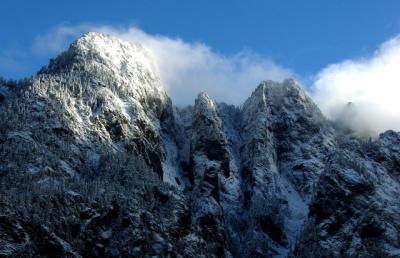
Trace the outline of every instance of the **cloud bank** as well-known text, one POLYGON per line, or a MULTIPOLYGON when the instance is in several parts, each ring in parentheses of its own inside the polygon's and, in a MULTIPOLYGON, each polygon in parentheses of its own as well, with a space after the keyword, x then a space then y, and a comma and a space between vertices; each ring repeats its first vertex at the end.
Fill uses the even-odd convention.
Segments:
POLYGON ((323 112, 328 118, 341 120, 361 134, 375 135, 380 132, 390 129, 400 131, 400 35, 383 43, 375 53, 371 57, 367 58, 352 60, 347 60, 337 64, 330 65, 317 74, 316 78, 313 84, 312 93, 315 100, 323 112))
MULTIPOLYGON (((130 42, 139 43, 150 49, 155 56, 161 78, 174 103, 179 106, 193 104, 195 98, 199 92, 204 91, 217 100, 239 105, 249 96, 259 82, 268 79, 280 81, 288 77, 293 77, 294 73, 289 69, 283 67, 266 58, 261 57, 250 51, 242 51, 236 54, 228 56, 218 53, 203 43, 190 43, 177 38, 149 34, 134 26, 128 27, 102 26, 82 24, 75 26, 59 26, 45 35, 40 36, 35 40, 32 51, 37 54, 57 54, 66 48, 70 42, 87 31, 96 31, 110 34, 130 42)), ((400 131, 400 35, 383 43, 371 57, 343 61, 336 64, 329 65, 316 74, 307 88, 311 95, 322 111, 329 119, 341 121, 355 130, 360 134, 374 135, 389 129, 400 131)))
POLYGON ((252 52, 244 50, 231 56, 225 56, 214 51, 208 46, 202 43, 189 43, 180 39, 148 34, 136 27, 120 28, 108 26, 93 26, 84 24, 76 26, 61 26, 50 32, 37 38, 33 46, 33 51, 40 54, 49 52, 58 53, 65 49, 68 41, 88 31, 95 31, 108 33, 129 42, 139 43, 151 50, 157 60, 160 76, 166 88, 174 103, 179 106, 193 104, 198 93, 204 91, 217 100, 239 105, 245 100, 262 80, 268 79, 280 81, 290 76, 293 72, 278 65, 271 60, 263 58, 252 52))

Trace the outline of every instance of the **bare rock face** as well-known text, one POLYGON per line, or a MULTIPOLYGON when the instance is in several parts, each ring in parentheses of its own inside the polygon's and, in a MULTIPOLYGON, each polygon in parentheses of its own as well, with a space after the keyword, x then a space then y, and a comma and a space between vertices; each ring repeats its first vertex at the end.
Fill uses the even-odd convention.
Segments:
POLYGON ((400 154, 400 134, 392 131, 385 132, 375 140, 356 137, 350 130, 327 120, 299 84, 290 78, 282 82, 264 81, 255 90, 241 108, 216 102, 205 93, 200 93, 192 107, 175 108, 162 86, 152 55, 145 47, 128 43, 104 34, 88 33, 72 44, 68 50, 53 60, 33 78, 18 82, 0 80, 0 257, 398 257, 400 253, 399 242, 400 200, 399 196, 400 154))

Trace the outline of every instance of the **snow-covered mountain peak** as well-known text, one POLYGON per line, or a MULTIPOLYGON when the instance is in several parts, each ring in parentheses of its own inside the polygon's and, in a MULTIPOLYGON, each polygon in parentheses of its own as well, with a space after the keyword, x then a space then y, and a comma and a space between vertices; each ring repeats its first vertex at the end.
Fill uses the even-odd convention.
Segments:
POLYGON ((243 106, 245 112, 255 113, 256 112, 266 112, 279 113, 283 112, 286 114, 292 114, 304 112, 318 116, 322 119, 322 115, 319 109, 300 84, 296 81, 290 78, 280 82, 278 82, 269 80, 261 82, 259 86, 254 91, 250 97, 246 101, 243 106))
POLYGON ((94 32, 89 32, 84 35, 73 44, 72 48, 83 52, 83 54, 92 55, 97 55, 98 61, 102 61, 111 66, 110 68, 115 70, 123 78, 129 79, 128 78, 134 75, 134 72, 148 73, 149 76, 153 79, 157 79, 158 75, 156 66, 157 67, 151 52, 143 46, 139 44, 136 44, 124 41, 107 34, 94 32))
POLYGON ((213 115, 216 111, 216 104, 207 93, 203 92, 202 92, 198 94, 198 96, 195 101, 195 105, 194 109, 195 113, 195 116, 199 115, 199 114, 207 116, 213 116, 213 115))
POLYGON ((200 92, 202 93, 199 93, 197 98, 196 101, 196 105, 204 105, 206 107, 213 108, 215 104, 214 102, 208 94, 204 92, 200 92))
POLYGON ((257 88, 254 92, 253 95, 263 94, 270 97, 270 100, 278 104, 284 98, 297 98, 302 101, 310 101, 306 93, 300 84, 293 79, 289 78, 281 82, 274 81, 268 80, 262 82, 257 88))
POLYGON ((160 100, 162 103, 166 103, 168 99, 167 95, 162 85, 158 71, 157 64, 153 55, 149 49, 139 44, 135 44, 121 40, 113 36, 107 34, 95 32, 90 32, 85 34, 72 43, 69 49, 50 62, 48 68, 41 72, 55 74, 75 72, 76 73, 84 73, 86 77, 92 78, 100 85, 109 86, 116 90, 121 97, 130 97, 141 102, 148 102, 143 100, 148 98, 160 100))

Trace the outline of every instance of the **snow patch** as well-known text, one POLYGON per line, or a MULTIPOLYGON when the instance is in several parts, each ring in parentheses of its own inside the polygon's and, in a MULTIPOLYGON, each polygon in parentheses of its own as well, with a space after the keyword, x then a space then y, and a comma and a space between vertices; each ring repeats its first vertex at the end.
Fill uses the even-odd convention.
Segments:
POLYGON ((289 244, 288 255, 293 250, 296 244, 299 234, 301 233, 302 227, 308 215, 308 207, 306 203, 290 182, 285 176, 281 176, 281 181, 283 185, 283 193, 288 203, 288 215, 285 222, 285 229, 289 244))

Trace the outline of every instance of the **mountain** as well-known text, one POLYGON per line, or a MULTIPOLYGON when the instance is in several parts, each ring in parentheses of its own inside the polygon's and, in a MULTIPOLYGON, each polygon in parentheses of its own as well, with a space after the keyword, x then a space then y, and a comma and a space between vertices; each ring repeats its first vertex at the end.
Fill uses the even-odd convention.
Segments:
POLYGON ((192 106, 180 108, 174 106, 164 89, 151 53, 146 47, 125 42, 105 34, 91 32, 84 35, 33 77, 19 82, 0 80, 0 257, 400 257, 400 133, 387 131, 374 140, 358 136, 338 122, 327 120, 296 80, 288 79, 282 82, 263 81, 241 107, 218 103, 205 93, 200 93, 192 106))

